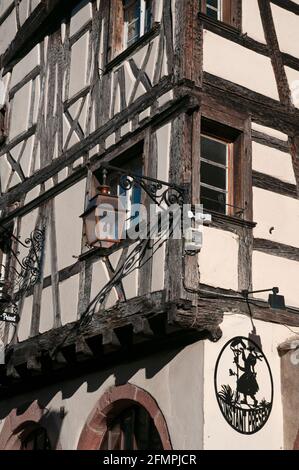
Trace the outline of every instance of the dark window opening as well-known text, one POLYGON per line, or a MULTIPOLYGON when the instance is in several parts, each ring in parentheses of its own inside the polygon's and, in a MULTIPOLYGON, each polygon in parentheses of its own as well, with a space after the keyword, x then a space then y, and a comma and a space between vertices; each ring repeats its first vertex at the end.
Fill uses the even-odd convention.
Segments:
POLYGON ((21 450, 51 450, 51 447, 47 432, 44 428, 40 427, 36 427, 38 428, 32 430, 26 437, 21 439, 22 443, 21 444, 21 450))
POLYGON ((152 26, 152 0, 124 0, 124 47, 128 47, 136 42, 136 41, 150 30, 152 26))
POLYGON ((142 407, 138 405, 134 405, 121 413, 115 418, 111 422, 108 426, 108 429, 102 449, 109 450, 163 450, 162 442, 153 420, 147 411, 142 407))
POLYGON ((201 5, 201 12, 205 14, 210 18, 228 24, 237 28, 240 28, 241 4, 240 0, 202 0, 201 5))

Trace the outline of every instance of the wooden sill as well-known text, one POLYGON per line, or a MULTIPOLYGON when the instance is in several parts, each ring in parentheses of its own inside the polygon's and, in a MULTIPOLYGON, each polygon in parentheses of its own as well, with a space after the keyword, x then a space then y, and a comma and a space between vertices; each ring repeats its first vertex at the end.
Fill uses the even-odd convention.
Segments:
POLYGON ((256 222, 245 220, 239 217, 226 215, 226 214, 219 213, 215 211, 207 211, 208 213, 212 215, 212 227, 213 225, 213 221, 218 222, 223 222, 228 225, 235 226, 243 227, 251 229, 255 228, 257 224, 256 222))
POLYGON ((242 34, 241 33, 240 29, 227 23, 221 22, 223 21, 216 20, 210 17, 205 14, 200 12, 197 17, 205 24, 203 25, 210 25, 232 34, 232 35, 236 35, 240 36, 242 34))
POLYGON ((133 44, 120 53, 110 61, 106 65, 104 72, 104 75, 108 73, 115 67, 120 64, 125 60, 133 53, 141 48, 159 34, 161 29, 161 26, 159 22, 155 22, 152 27, 150 31, 149 31, 141 37, 133 44))

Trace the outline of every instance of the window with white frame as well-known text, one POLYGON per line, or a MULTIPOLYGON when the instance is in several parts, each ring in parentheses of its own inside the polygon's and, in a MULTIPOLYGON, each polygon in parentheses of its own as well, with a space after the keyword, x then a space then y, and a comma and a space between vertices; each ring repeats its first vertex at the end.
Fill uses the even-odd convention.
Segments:
POLYGON ((152 0, 124 0, 124 44, 126 48, 133 44, 141 37, 151 29, 152 25, 152 0))
POLYGON ((223 140, 208 136, 202 134, 201 139, 201 180, 200 187, 201 201, 205 209, 227 214, 229 214, 233 203, 233 169, 232 144, 223 140))
POLYGON ((206 0, 206 14, 210 17, 217 20, 222 20, 222 0, 206 0))

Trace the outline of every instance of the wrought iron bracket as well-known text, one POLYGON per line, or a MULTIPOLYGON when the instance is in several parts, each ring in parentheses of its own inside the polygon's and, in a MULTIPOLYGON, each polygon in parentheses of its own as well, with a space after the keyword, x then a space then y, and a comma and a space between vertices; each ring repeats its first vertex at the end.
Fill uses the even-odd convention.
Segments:
POLYGON ((18 254, 11 247, 9 252, 16 261, 16 266, 8 266, 0 265, 0 272, 1 276, 0 283, 0 321, 15 323, 19 322, 18 307, 18 303, 34 285, 41 281, 41 276, 45 237, 45 226, 34 230, 24 242, 24 243, 13 235, 12 238, 20 245, 28 250, 28 254, 21 260, 18 258, 18 254))
POLYGON ((100 168, 107 171, 120 175, 119 184, 123 190, 128 191, 134 186, 141 188, 149 197, 153 202, 159 206, 166 204, 168 207, 175 204, 182 205, 187 202, 188 191, 187 186, 179 186, 179 185, 150 177, 136 174, 128 170, 113 166, 103 163, 100 168))

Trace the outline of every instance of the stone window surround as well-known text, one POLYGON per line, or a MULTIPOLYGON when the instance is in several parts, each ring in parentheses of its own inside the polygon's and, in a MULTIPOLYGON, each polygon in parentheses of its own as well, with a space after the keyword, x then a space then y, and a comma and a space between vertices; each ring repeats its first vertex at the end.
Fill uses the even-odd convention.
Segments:
POLYGON ((99 450, 103 444, 108 430, 108 422, 129 406, 137 404, 145 408, 153 420, 159 434, 164 450, 172 450, 171 442, 166 422, 164 417, 157 403, 151 395, 143 389, 131 384, 113 387, 104 393, 92 410, 85 424, 79 439, 77 450, 99 450))

